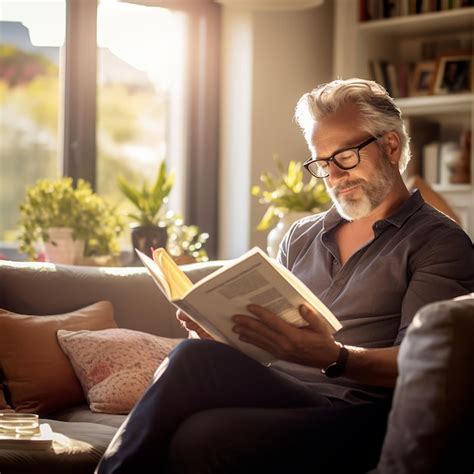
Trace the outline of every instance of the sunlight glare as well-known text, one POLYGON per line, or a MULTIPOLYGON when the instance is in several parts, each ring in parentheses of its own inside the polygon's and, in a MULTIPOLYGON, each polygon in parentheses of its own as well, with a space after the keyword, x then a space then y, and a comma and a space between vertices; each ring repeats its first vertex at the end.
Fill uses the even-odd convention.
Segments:
POLYGON ((146 73, 154 84, 164 89, 168 88, 182 64, 183 33, 179 16, 165 9, 157 7, 149 7, 112 1, 100 1, 98 9, 98 27, 97 41, 99 47, 107 48, 117 56, 135 68, 146 73))
POLYGON ((0 3, 0 21, 20 22, 29 30, 30 40, 33 45, 39 47, 59 47, 64 44, 65 36, 65 0, 2 0, 0 3))

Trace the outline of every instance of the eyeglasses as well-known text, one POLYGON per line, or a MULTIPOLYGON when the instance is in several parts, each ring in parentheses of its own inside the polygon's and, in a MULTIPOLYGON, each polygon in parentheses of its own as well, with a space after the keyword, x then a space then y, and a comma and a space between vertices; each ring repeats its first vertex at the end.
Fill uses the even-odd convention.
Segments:
POLYGON ((377 140, 379 137, 373 136, 356 146, 346 149, 337 150, 330 158, 317 158, 315 159, 311 158, 304 162, 304 166, 310 174, 318 178, 325 178, 330 175, 329 168, 330 161, 343 170, 349 170, 355 168, 360 162, 360 150, 377 140))

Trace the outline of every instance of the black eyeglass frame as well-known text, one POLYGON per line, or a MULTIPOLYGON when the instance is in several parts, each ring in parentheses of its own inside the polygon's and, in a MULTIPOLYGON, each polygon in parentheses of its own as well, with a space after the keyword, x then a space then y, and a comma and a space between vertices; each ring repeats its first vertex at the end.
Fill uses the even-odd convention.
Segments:
POLYGON ((327 177, 331 174, 329 172, 324 176, 317 176, 310 170, 309 166, 316 162, 325 162, 329 165, 330 162, 334 162, 335 165, 339 168, 343 170, 349 170, 354 168, 360 164, 361 159, 360 154, 360 150, 379 139, 381 137, 371 136, 360 144, 356 146, 347 148, 342 148, 336 151, 328 158, 315 158, 317 159, 310 158, 303 163, 303 165, 310 174, 315 177, 322 179, 327 177), (343 166, 336 160, 335 156, 340 153, 355 150, 358 159, 356 164, 352 166, 348 167, 343 166))

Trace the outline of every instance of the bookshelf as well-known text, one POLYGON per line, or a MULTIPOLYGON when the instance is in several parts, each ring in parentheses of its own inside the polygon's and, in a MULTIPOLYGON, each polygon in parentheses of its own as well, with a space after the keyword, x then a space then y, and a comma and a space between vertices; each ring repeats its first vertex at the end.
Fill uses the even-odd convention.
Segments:
MULTIPOLYGON (((424 174, 423 165, 438 166, 437 181, 429 182, 430 186, 446 200, 460 218, 461 224, 474 240, 474 146, 471 145, 469 156, 470 168, 470 182, 457 184, 446 181, 451 179, 445 170, 446 160, 441 160, 439 151, 436 165, 422 156, 427 143, 439 142, 440 146, 446 144, 461 144, 461 136, 469 130, 474 130, 474 94, 472 89, 454 93, 433 95, 429 91, 420 96, 413 86, 414 71, 419 63, 431 61, 436 71, 440 57, 461 52, 469 58, 472 66, 472 47, 474 39, 474 6, 363 21, 360 22, 363 0, 335 0, 334 63, 334 76, 343 78, 356 77, 374 79, 375 62, 395 64, 397 82, 402 80, 402 74, 398 69, 402 63, 408 77, 406 87, 398 86, 391 91, 403 113, 412 139, 412 150, 413 158, 406 175, 424 174)), ((382 84, 389 89, 390 83, 385 75, 387 83, 382 84)), ((433 177, 433 172, 425 174, 433 177)))

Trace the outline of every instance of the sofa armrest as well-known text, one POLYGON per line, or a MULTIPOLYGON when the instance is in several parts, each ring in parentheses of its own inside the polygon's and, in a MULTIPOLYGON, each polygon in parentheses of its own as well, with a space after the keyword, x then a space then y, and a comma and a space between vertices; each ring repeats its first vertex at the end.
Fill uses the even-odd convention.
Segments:
POLYGON ((474 420, 474 358, 472 354, 472 342, 474 338, 474 293, 465 298, 429 304, 420 310, 409 327, 400 349, 398 361, 399 371, 387 432, 377 470, 379 474, 427 474, 451 472, 456 465, 456 472, 473 472, 474 462, 469 434, 474 420))
MULTIPOLYGON (((18 262, 0 261, 0 307, 17 313, 42 315, 68 312, 101 300, 112 301, 116 321, 119 327, 137 330, 168 337, 186 337, 186 333, 179 325, 175 317, 175 309, 161 293, 144 267, 93 267, 60 265, 38 262, 18 262)), ((194 282, 222 266, 222 262, 211 262, 183 265, 183 269, 194 282)))

